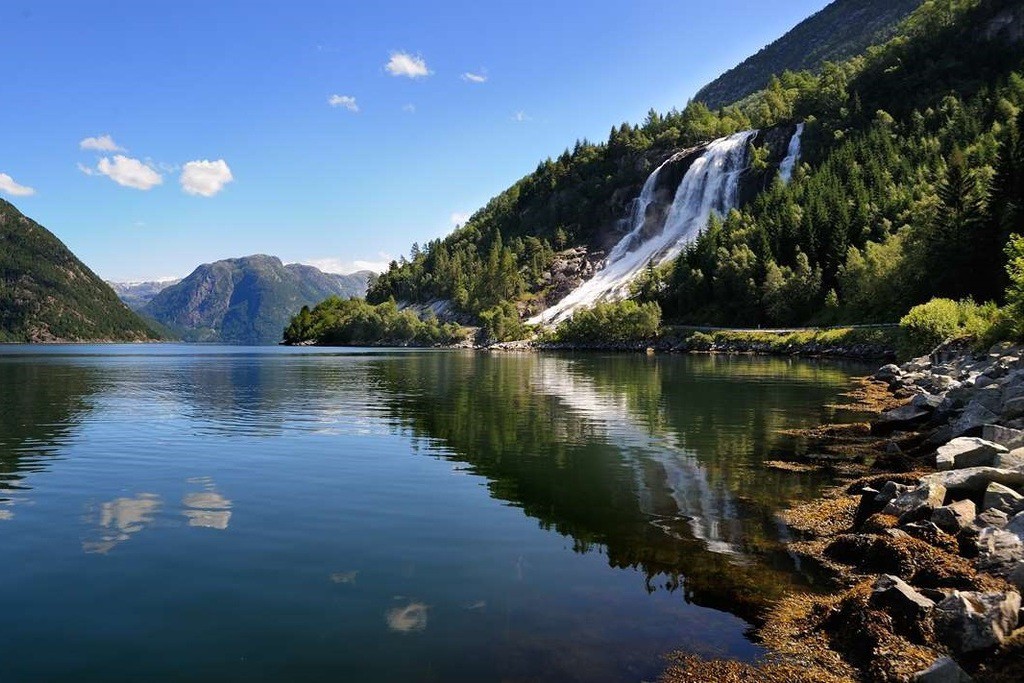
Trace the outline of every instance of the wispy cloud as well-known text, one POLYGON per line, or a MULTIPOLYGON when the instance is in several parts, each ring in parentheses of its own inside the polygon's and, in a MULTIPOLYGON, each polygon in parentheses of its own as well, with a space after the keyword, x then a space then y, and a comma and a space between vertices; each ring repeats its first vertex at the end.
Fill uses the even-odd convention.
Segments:
POLYGON ((29 196, 35 194, 35 189, 31 187, 19 184, 9 175, 5 173, 0 173, 0 192, 12 196, 29 196))
POLYGON ((180 178, 181 187, 187 194, 207 197, 211 197, 219 193, 224 187, 234 179, 231 171, 224 159, 214 161, 204 160, 190 161, 184 165, 180 178))
POLYGON ((461 77, 463 81, 480 84, 487 82, 488 78, 486 72, 481 71, 480 73, 468 72, 463 73, 461 77))
POLYGON ((403 105, 402 110, 407 113, 415 114, 417 110, 415 105, 411 103, 403 105))
POLYGON ((519 123, 531 121, 533 119, 523 111, 516 111, 512 116, 512 120, 519 123))
POLYGON ((428 76, 432 73, 427 66, 426 62, 422 57, 416 56, 403 52, 392 52, 388 61, 385 66, 386 71, 393 76, 398 77, 406 77, 414 79, 428 76))
POLYGON ((463 225, 468 221, 471 216, 471 214, 467 212, 453 212, 450 216, 449 222, 452 227, 455 227, 463 225))
POLYGON ((331 107, 342 107, 353 113, 359 112, 360 110, 355 97, 346 95, 333 94, 328 98, 328 102, 331 107))
POLYGON ((394 257, 384 252, 379 252, 376 259, 358 259, 350 261, 332 257, 308 259, 299 262, 315 267, 324 272, 330 273, 345 274, 368 270, 377 273, 385 272, 394 257))
POLYGON ((95 169, 88 169, 79 163, 79 168, 88 175, 94 175, 99 174, 107 176, 119 185, 145 191, 163 183, 163 178, 155 169, 140 160, 122 155, 115 155, 112 159, 107 157, 101 158, 95 169))
POLYGON ((81 150, 85 150, 107 152, 123 152, 127 150, 116 143, 110 134, 105 134, 93 137, 86 137, 80 141, 79 146, 81 150))

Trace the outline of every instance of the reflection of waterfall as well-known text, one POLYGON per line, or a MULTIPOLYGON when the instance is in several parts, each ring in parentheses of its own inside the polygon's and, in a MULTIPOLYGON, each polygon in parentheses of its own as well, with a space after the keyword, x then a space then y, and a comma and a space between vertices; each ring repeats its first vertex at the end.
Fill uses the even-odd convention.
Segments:
POLYGON ((712 486, 706 469, 693 454, 684 450, 676 433, 667 430, 655 435, 632 414, 626 394, 599 387, 592 378, 573 372, 571 363, 563 359, 543 358, 535 365, 531 379, 531 387, 536 393, 554 396, 573 414, 593 423, 596 429, 605 429, 610 443, 621 447, 623 461, 632 471, 637 488, 638 506, 642 512, 652 518, 652 523, 672 533, 664 512, 657 504, 659 492, 668 490, 677 513, 673 518, 686 520, 693 536, 705 542, 709 550, 720 553, 736 553, 742 539, 742 532, 735 503, 727 488, 712 486))
POLYGON ((710 143, 700 157, 695 160, 685 174, 676 192, 670 209, 661 226, 648 225, 647 209, 650 204, 658 176, 664 164, 652 173, 634 207, 632 229, 611 251, 602 270, 554 306, 528 321, 532 324, 557 323, 569 317, 578 308, 592 305, 603 300, 619 299, 628 294, 629 283, 649 264, 659 265, 675 257, 704 228, 713 211, 723 215, 736 206, 739 178, 748 165, 748 144, 757 131, 745 131, 710 143))
POLYGON ((779 171, 782 181, 788 183, 791 179, 795 166, 799 159, 801 151, 801 140, 805 124, 801 122, 797 125, 796 130, 790 141, 785 159, 780 164, 779 171))

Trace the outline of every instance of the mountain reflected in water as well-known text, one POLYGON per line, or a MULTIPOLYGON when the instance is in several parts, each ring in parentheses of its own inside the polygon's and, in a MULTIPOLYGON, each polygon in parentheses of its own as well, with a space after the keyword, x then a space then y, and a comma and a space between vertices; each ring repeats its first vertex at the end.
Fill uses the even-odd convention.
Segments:
POLYGON ((675 649, 751 660, 763 652, 746 638, 751 617, 783 591, 808 585, 783 549, 775 511, 787 501, 813 497, 827 481, 824 476, 767 470, 762 463, 801 446, 779 432, 831 419, 826 409, 860 367, 777 359, 693 357, 502 355, 473 353, 163 346, 0 349, 0 383, 14 389, 0 406, 0 522, 8 558, 0 567, 0 599, 25 620, 0 626, 0 637, 16 655, 6 663, 13 677, 149 680, 186 662, 224 681, 282 680, 295 673, 286 662, 309 662, 307 680, 336 680, 339 675, 378 681, 441 680, 614 681, 655 679, 665 653, 675 649), (56 654, 40 645, 59 640, 66 645, 56 654))

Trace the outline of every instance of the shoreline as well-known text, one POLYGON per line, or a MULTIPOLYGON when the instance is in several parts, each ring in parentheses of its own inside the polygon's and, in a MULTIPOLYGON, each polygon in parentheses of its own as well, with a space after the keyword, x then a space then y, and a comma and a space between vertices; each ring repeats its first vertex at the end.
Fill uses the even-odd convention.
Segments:
POLYGON ((1003 682, 1024 680, 1024 612, 1021 608, 1024 569, 1024 348, 1001 344, 982 354, 962 348, 942 349, 899 366, 885 365, 873 377, 861 379, 848 395, 848 409, 872 416, 868 422, 825 425, 804 433, 819 454, 771 464, 782 469, 834 468, 840 482, 815 500, 779 512, 778 518, 795 537, 786 545, 794 557, 816 566, 828 579, 828 594, 820 596, 791 595, 770 608, 754 632, 771 654, 760 664, 750 665, 678 654, 670 660, 662 683, 702 680, 784 682, 795 680, 829 683, 846 681, 1003 682))

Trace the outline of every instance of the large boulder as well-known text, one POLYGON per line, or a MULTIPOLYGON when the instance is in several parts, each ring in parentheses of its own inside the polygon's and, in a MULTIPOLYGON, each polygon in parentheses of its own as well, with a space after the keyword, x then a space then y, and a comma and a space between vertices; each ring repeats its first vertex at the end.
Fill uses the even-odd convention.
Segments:
POLYGON ((972 683, 973 679, 952 659, 948 657, 940 657, 929 668, 915 673, 911 679, 912 683, 972 683))
POLYGON ((934 509, 930 520, 943 531, 954 535, 974 522, 977 513, 975 503, 969 499, 965 499, 934 509))
POLYGON ((1024 510, 1024 497, 1016 491, 1004 485, 993 482, 986 489, 983 500, 983 509, 996 509, 1005 512, 1009 515, 1013 515, 1024 510))
POLYGON ((887 364, 879 369, 873 377, 877 380, 885 382, 892 383, 900 378, 904 372, 895 364, 887 364))
POLYGON ((936 468, 941 471, 971 467, 990 466, 994 464, 997 455, 1009 452, 1007 448, 996 443, 975 437, 957 437, 936 450, 936 468))
POLYGON ((978 557, 976 561, 978 568, 1004 577, 1019 562, 1024 561, 1024 544, 1017 535, 1008 530, 989 527, 981 530, 976 540, 978 552, 978 557))
POLYGON ((946 489, 941 483, 927 482, 901 494, 886 505, 882 512, 887 515, 898 517, 901 524, 930 517, 933 511, 942 505, 946 495, 946 489))
POLYGON ((968 653, 986 650, 1000 645, 1017 626, 1021 601, 1021 594, 1014 592, 956 592, 938 603, 933 610, 936 638, 956 653, 968 653))
POLYGON ((908 404, 899 407, 882 413, 871 426, 872 434, 883 435, 899 430, 906 430, 925 422, 931 414, 932 410, 908 404))
POLYGON ((1018 487, 1024 485, 1024 472, 1015 470, 990 467, 972 467, 930 474, 921 478, 922 483, 942 484, 948 491, 966 493, 983 493, 992 482, 998 483, 1012 487, 1018 487))
POLYGON ((1006 469, 1024 469, 1024 448, 1015 448, 1009 452, 998 454, 995 459, 994 466, 1006 469))

